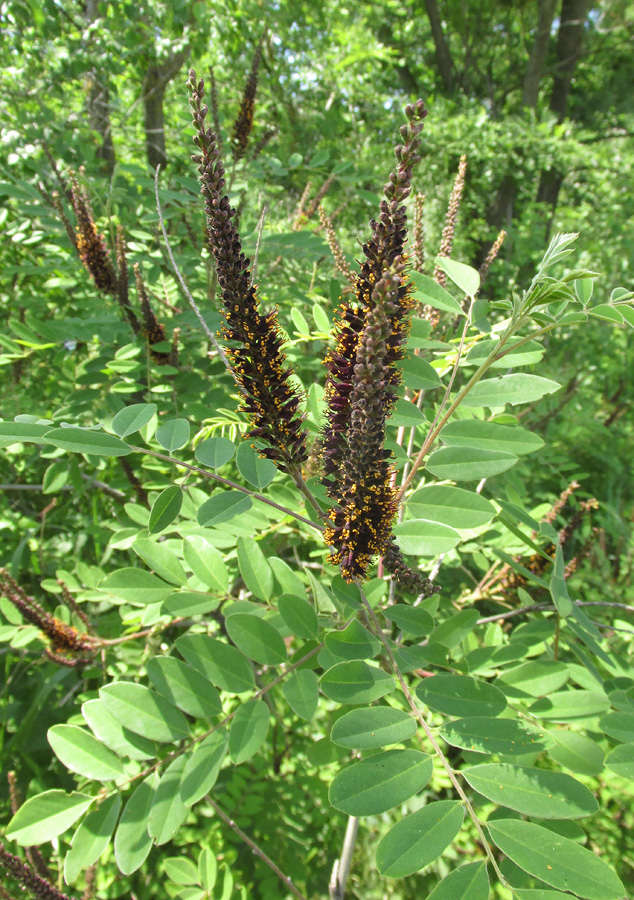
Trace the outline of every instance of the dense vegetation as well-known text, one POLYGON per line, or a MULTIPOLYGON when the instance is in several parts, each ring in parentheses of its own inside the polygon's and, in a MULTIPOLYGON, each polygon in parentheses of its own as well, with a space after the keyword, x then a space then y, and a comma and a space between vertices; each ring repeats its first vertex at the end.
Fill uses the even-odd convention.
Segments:
POLYGON ((631 471, 634 310, 628 266, 633 255, 631 3, 568 0, 513 4, 418 0, 362 4, 239 2, 112 3, 10 0, 0 6, 0 197, 0 650, 4 675, 0 705, 1 898, 163 898, 376 898, 448 900, 622 900, 634 887, 634 676, 631 583, 634 555, 631 471))

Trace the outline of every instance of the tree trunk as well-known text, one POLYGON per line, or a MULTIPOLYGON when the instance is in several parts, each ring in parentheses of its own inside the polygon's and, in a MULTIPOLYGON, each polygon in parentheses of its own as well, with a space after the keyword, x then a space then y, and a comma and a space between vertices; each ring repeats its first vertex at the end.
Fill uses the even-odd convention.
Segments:
MULTIPOLYGON (((535 109, 538 101, 540 84, 543 76, 550 40, 551 31, 558 0, 539 0, 538 19, 534 41, 531 49, 524 76, 522 94, 522 105, 527 108, 535 109)), ((508 173, 503 179, 487 210, 487 223, 498 231, 503 227, 508 231, 512 223, 517 191, 517 181, 512 173, 508 173)), ((478 267, 483 263, 494 241, 487 241, 480 246, 476 261, 478 267)))
POLYGON ((150 63, 146 70, 143 83, 143 98, 145 139, 147 162, 154 171, 157 165, 165 166, 167 162, 164 122, 164 98, 166 89, 169 83, 177 74, 190 49, 186 47, 160 64, 150 63))
MULTIPOLYGON (((101 73, 95 67, 89 72, 86 80, 87 94, 87 111, 90 128, 101 136, 101 144, 97 150, 96 156, 104 162, 107 173, 110 178, 113 173, 116 159, 112 136, 112 130, 109 115, 109 89, 107 72, 105 67, 101 67, 101 73)), ((86 0, 85 15, 88 24, 94 23, 98 17, 97 0, 86 0)))
POLYGON ((550 41, 551 31, 557 4, 557 0, 539 0, 538 7, 538 23, 535 38, 524 77, 522 93, 522 106, 535 110, 539 94, 539 88, 543 74, 550 41))
POLYGON ((443 32, 442 25, 437 5, 436 0, 425 0, 425 6, 430 24, 432 36, 434 42, 436 59, 438 69, 445 88, 448 93, 452 93, 454 86, 454 78, 453 65, 448 45, 443 32))
MULTIPOLYGON (((574 72, 581 53, 588 5, 588 0, 562 0, 561 7, 555 71, 549 107, 557 115, 558 123, 566 117, 569 92, 574 72)), ((549 236, 560 189, 565 176, 554 167, 542 172, 537 193, 537 201, 551 206, 546 236, 549 236)))
POLYGON ((167 82, 162 76, 161 68, 156 65, 150 65, 146 71, 143 84, 143 100, 146 155, 149 166, 155 171, 157 164, 164 168, 167 162, 165 143, 164 118, 163 103, 167 82))

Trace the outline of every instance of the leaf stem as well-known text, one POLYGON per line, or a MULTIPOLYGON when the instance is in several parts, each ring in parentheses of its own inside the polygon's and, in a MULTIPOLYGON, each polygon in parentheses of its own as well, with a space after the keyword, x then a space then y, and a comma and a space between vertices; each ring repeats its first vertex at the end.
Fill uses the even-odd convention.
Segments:
MULTIPOLYGON (((318 530, 323 531, 323 526, 267 498, 261 494, 250 490, 237 483, 199 467, 151 450, 130 445, 133 451, 157 458, 181 467, 221 483, 256 499, 318 530)), ((312 496, 307 486, 303 483, 306 492, 296 483, 298 487, 307 499, 312 496)))
POLYGON ((285 875, 281 870, 253 840, 239 827, 235 821, 228 816, 208 794, 205 798, 220 818, 247 844, 255 855, 262 859, 267 866, 272 870, 298 900, 308 900, 295 886, 289 876, 285 875))
POLYGON ((367 613, 373 625, 376 634, 383 644, 393 672, 397 678, 407 702, 426 735, 431 745, 447 774, 454 788, 464 805, 475 827, 487 856, 502 885, 507 886, 506 880, 501 872, 485 835, 483 827, 456 774, 444 754, 405 682, 388 641, 372 608, 363 591, 359 585, 361 598, 367 613))

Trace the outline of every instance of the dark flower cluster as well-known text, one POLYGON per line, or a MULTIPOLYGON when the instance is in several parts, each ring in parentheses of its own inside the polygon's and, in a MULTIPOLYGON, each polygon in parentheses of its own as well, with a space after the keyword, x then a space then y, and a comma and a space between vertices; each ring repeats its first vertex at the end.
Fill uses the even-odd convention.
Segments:
POLYGON ((398 377, 394 364, 402 355, 403 318, 412 304, 411 294, 404 280, 405 262, 398 256, 391 269, 376 285, 357 344, 348 399, 349 411, 345 447, 340 456, 336 480, 330 480, 329 493, 338 503, 329 513, 330 524, 325 531, 325 542, 333 547, 333 561, 340 566, 346 581, 365 576, 368 567, 375 556, 384 552, 390 538, 396 510, 396 497, 392 482, 392 470, 389 459, 391 453, 384 448, 386 422, 396 400, 394 388, 398 377))
POLYGON ((87 663, 86 655, 94 655, 98 641, 93 635, 81 632, 45 611, 40 604, 27 594, 8 573, 5 569, 0 569, 0 593, 9 600, 26 619, 37 627, 49 638, 51 646, 47 655, 56 662, 74 667, 87 663))
POLYGON ((384 448, 386 420, 393 408, 401 375, 397 364, 403 357, 413 303, 406 277, 405 241, 407 234, 405 201, 410 192, 413 168, 419 161, 420 134, 426 112, 423 101, 405 107, 408 123, 401 128, 402 144, 396 148, 397 166, 385 188, 378 221, 371 221, 371 238, 363 247, 365 259, 355 283, 354 300, 341 305, 335 327, 335 346, 325 360, 329 373, 326 386, 327 414, 323 437, 324 478, 328 493, 337 505, 329 512, 330 524, 326 531, 326 541, 333 549, 333 560, 340 565, 345 580, 364 577, 372 558, 384 553, 390 540, 397 505, 388 453, 384 448))
POLYGON ((261 61, 263 37, 257 46, 245 87, 241 103, 234 125, 234 133, 233 156, 236 162, 244 158, 253 126, 255 103, 255 98, 257 90, 259 65, 261 61))
POLYGON ((41 900, 72 900, 67 895, 58 890, 52 885, 38 875, 25 863, 18 857, 10 853, 5 848, 0 842, 0 866, 14 879, 35 898, 41 898, 41 900))
POLYGON ((229 343, 228 356, 237 382, 244 396, 243 407, 253 425, 248 435, 263 442, 262 454, 276 463, 281 470, 287 471, 300 465, 306 459, 306 433, 300 408, 300 395, 291 382, 291 370, 282 351, 283 339, 275 310, 262 314, 259 310, 259 299, 251 279, 250 262, 242 251, 241 239, 233 221, 235 214, 223 189, 225 185, 224 171, 214 133, 204 127, 208 108, 203 105, 204 81, 197 82, 195 72, 190 70, 188 84, 194 124, 197 133, 194 140, 200 152, 191 158, 198 164, 202 193, 205 199, 208 241, 216 263, 216 271, 224 308, 223 336, 229 343))
POLYGON ((143 322, 143 326, 142 330, 146 337, 152 359, 159 364, 166 364, 169 359, 169 353, 164 353, 156 351, 152 349, 153 345, 162 342, 166 340, 166 333, 164 325, 159 321, 151 307, 144 282, 141 273, 139 264, 134 264, 134 271, 136 288, 142 315, 143 322))
POLYGON ((76 219, 76 245, 78 253, 82 262, 92 277, 99 291, 116 297, 118 293, 118 282, 117 275, 110 256, 104 236, 99 233, 94 218, 87 193, 84 188, 80 186, 76 177, 71 175, 71 189, 72 203, 76 219))

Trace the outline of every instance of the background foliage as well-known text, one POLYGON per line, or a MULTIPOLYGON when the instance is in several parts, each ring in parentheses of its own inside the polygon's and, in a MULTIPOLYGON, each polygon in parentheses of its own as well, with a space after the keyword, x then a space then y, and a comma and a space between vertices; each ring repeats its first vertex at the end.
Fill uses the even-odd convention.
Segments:
MULTIPOLYGON (((292 894, 244 839, 253 840, 305 897, 324 897, 351 817, 361 817, 347 888, 349 897, 488 897, 483 843, 439 760, 415 721, 360 596, 340 579, 295 485, 239 439, 246 426, 235 388, 187 301, 169 259, 154 200, 154 167, 161 163, 160 200, 173 254, 210 330, 220 326, 213 262, 207 250, 184 83, 189 64, 207 79, 213 65, 231 202, 238 207, 245 252, 257 255, 257 278, 264 307, 277 306, 293 368, 306 393, 310 436, 319 435, 328 333, 347 279, 335 268, 314 201, 320 192, 348 265, 354 268, 389 172, 404 104, 422 95, 429 108, 414 188, 425 194, 425 272, 432 276, 459 158, 467 155, 467 173, 451 256, 478 270, 501 227, 508 235, 480 290, 451 400, 487 355, 479 349, 502 335, 507 301, 528 289, 554 234, 580 232, 573 254, 549 267, 558 302, 538 310, 521 335, 575 313, 519 356, 502 359, 488 376, 524 376, 515 404, 498 394, 461 407, 416 483, 397 533, 410 562, 433 574, 443 591, 419 604, 376 570, 364 589, 409 688, 481 820, 507 887, 488 865, 491 896, 554 900, 557 890, 608 900, 632 891, 631 803, 634 750, 634 675, 631 658, 632 487, 632 314, 627 302, 632 254, 631 2, 538 4, 421 3, 79 3, 31 1, 0 5, 1 350, 0 561, 10 579, 2 582, 2 771, 17 773, 2 795, 7 852, 26 846, 30 867, 73 896, 281 897, 292 894), (75 223, 58 177, 77 170, 112 254, 118 225, 127 238, 131 304, 140 318, 132 270, 137 263, 165 340, 152 346, 82 267, 54 203, 75 223), (234 121, 264 24, 254 127, 245 159, 231 164, 234 121), (401 867, 389 847, 404 845, 410 816, 423 827, 431 858, 414 849, 401 867), (554 875, 535 869, 535 850, 559 840, 554 875), (86 635, 85 613, 95 635, 79 653, 65 645, 63 623, 86 635), (35 621, 15 606, 13 580, 45 610, 35 621), (171 757, 195 738, 195 753, 171 757), (624 888, 592 860, 616 870, 624 888), (569 484, 579 485, 550 513, 569 484), (485 423, 522 431, 485 431, 485 423)), ((410 433, 415 457, 444 398, 460 343, 465 271, 451 269, 434 330, 422 315, 413 325, 402 400, 387 432, 401 479, 410 433)), ((306 473, 310 487, 324 500, 316 473, 306 473)), ((420 281, 424 303, 434 289, 420 281)))

